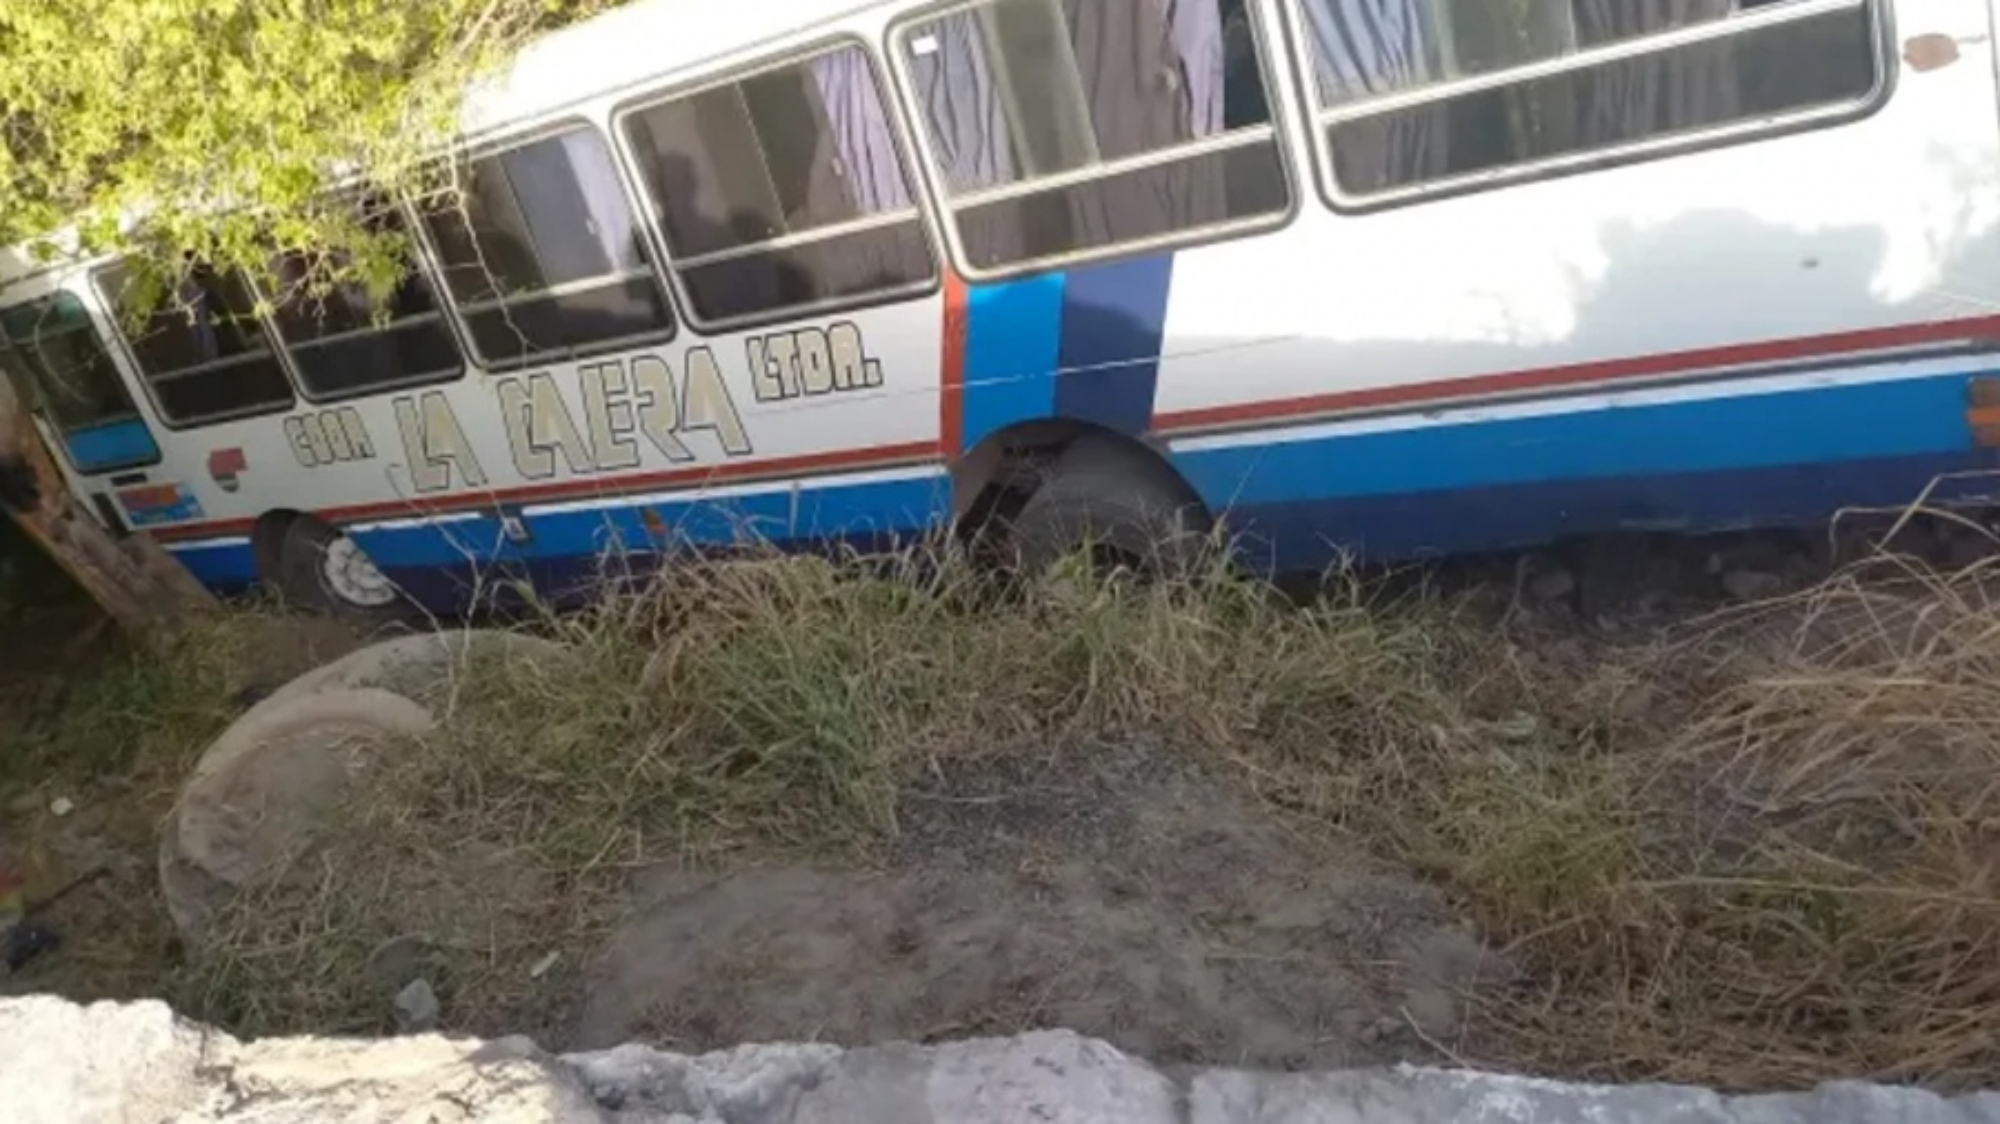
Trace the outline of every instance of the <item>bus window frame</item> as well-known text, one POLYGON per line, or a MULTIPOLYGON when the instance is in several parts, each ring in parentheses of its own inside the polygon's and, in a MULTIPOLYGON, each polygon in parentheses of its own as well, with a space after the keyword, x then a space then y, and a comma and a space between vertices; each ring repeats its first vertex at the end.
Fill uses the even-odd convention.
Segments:
POLYGON ((1303 211, 1305 194, 1293 150, 1288 87, 1275 69, 1279 60, 1293 64, 1277 29, 1269 25, 1257 0, 1246 0, 1245 13, 1255 43, 1269 122, 1081 169, 1010 182, 954 197, 922 114, 909 64, 908 43, 920 24, 954 13, 987 6, 993 0, 942 0, 899 14, 887 26, 885 44, 898 95, 898 108, 909 123, 920 151, 920 168, 936 206, 936 223, 956 273, 973 282, 995 282, 1060 271, 1068 268, 1240 240, 1281 231, 1292 225, 1303 211), (958 232, 957 212, 969 207, 1023 197, 1256 144, 1269 143, 1275 152, 1287 203, 1283 209, 1251 218, 1225 221, 1102 247, 1031 258, 989 270, 972 265, 958 232))
MULTIPOLYGON (((0 313, 20 307, 67 296, 77 301, 84 312, 85 323, 119 379, 131 404, 131 414, 94 423, 101 426, 112 421, 136 421, 148 429, 154 451, 152 458, 122 462, 117 465, 87 468, 77 462, 65 439, 69 431, 60 426, 47 408, 44 389, 31 372, 26 380, 32 398, 24 404, 30 413, 46 430, 44 444, 54 447, 67 469, 80 479, 90 479, 157 466, 164 461, 166 450, 152 429, 160 420, 148 416, 149 397, 134 392, 132 375, 136 372, 123 365, 120 353, 107 344, 107 330, 113 326, 105 324, 99 314, 105 310, 91 305, 97 294, 93 285, 80 292, 68 284, 53 284, 40 293, 0 305, 0 313)), ((0 349, 17 350, 12 340, 0 338, 0 349)))
MULTIPOLYGON (((122 264, 113 260, 90 269, 89 283, 109 321, 108 327, 126 364, 150 406, 156 422, 164 431, 185 432, 228 423, 295 412, 302 402, 309 402, 288 350, 283 344, 273 319, 267 315, 256 316, 261 332, 292 393, 290 399, 281 405, 275 404, 182 420, 173 419, 155 392, 150 378, 121 322, 116 301, 107 290, 104 279, 122 264)), ((246 272, 243 277, 246 288, 257 298, 266 299, 257 281, 246 272)), ((228 361, 184 369, 195 371, 225 365, 228 361)))
MULTIPOLYGON (((428 387, 439 386, 465 380, 475 365, 467 342, 461 337, 444 295, 443 280, 429 254, 417 212, 401 193, 361 180, 339 183, 330 189, 329 194, 376 192, 399 212, 410 236, 414 269, 421 273, 439 306, 433 314, 443 326, 458 358, 457 367, 412 378, 371 385, 362 389, 320 397, 311 390, 297 362, 296 345, 286 339, 276 314, 280 304, 277 295, 270 291, 267 278, 252 275, 249 280, 254 292, 272 309, 267 316, 270 332, 280 343, 287 369, 302 404, 309 406, 324 406, 428 387)), ((370 334, 386 334, 389 329, 353 329, 306 343, 307 348, 370 334)), ((290 251, 273 250, 274 258, 290 251)))
POLYGON ((807 323, 838 315, 928 299, 942 292, 949 261, 941 251, 934 225, 936 219, 920 165, 886 65, 868 38, 852 31, 820 37, 717 70, 700 78, 648 88, 615 103, 608 115, 614 154, 631 190, 638 192, 656 269, 664 272, 679 313, 698 334, 710 338, 791 322, 807 323), (871 82, 887 122, 911 207, 907 210, 873 214, 762 242, 694 256, 691 268, 916 220, 930 264, 930 276, 923 282, 715 320, 700 315, 682 280, 683 262, 670 253, 665 233, 666 215, 650 194, 643 168, 626 130, 627 119, 648 109, 807 62, 847 47, 857 48, 868 62, 871 82))
POLYGON ((1325 107, 1320 102, 1317 66, 1306 29, 1305 0, 1282 0, 1285 44, 1294 73, 1292 94, 1306 110, 1306 139, 1311 152, 1316 192, 1325 206, 1340 215, 1360 215, 1690 155, 1855 123, 1879 113, 1894 97, 1899 77, 1894 41, 1894 4, 1889 0, 1798 0, 1798 4, 1688 25, 1551 59, 1468 77, 1455 78, 1345 106, 1325 107), (1863 98, 1770 116, 1747 117, 1721 125, 1439 179, 1414 186, 1357 196, 1345 192, 1338 183, 1330 134, 1340 121, 1357 119, 1559 74, 1583 72, 1603 63, 1658 54, 1701 41, 1723 41, 1749 31, 1805 21, 1815 17, 1858 7, 1871 10, 1876 82, 1863 98))
MULTIPOLYGON (((475 160, 492 158, 532 144, 581 130, 593 131, 603 143, 647 259, 641 269, 614 278, 623 282, 648 273, 661 295, 670 320, 664 330, 635 334, 564 351, 551 351, 516 359, 492 360, 481 354, 459 301, 445 279, 445 261, 415 199, 402 199, 406 210, 417 217, 415 240, 434 276, 465 360, 485 374, 503 374, 534 367, 580 362, 605 355, 667 344, 679 336, 687 317, 668 274, 661 267, 651 225, 651 204, 642 193, 635 195, 635 185, 620 152, 615 128, 609 131, 588 116, 572 113, 518 131, 484 137, 453 152, 447 159, 469 165, 475 160)), ((508 303, 503 299, 475 306, 474 313, 508 303)), ((547 297, 564 286, 536 291, 531 297, 547 297)))

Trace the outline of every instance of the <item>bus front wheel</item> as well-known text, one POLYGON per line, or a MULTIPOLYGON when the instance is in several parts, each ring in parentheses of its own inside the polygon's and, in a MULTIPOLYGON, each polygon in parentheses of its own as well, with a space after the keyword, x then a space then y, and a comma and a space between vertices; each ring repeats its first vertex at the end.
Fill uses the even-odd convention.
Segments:
POLYGON ((284 528, 275 553, 275 573, 267 575, 280 594, 289 602, 311 611, 364 623, 384 623, 401 617, 405 604, 402 593, 352 537, 311 516, 300 515, 290 520, 284 528))

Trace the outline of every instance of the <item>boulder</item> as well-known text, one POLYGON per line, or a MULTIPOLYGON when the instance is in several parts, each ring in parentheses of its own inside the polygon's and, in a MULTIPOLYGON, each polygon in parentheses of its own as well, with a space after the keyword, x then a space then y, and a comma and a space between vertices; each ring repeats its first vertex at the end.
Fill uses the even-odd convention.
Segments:
POLYGON ((374 762, 434 730, 448 706, 456 677, 504 662, 515 667, 532 661, 538 671, 561 660, 567 649, 554 642, 503 631, 480 630, 403 637, 372 645, 294 679, 249 709, 204 750, 163 827, 158 857, 159 875, 170 914, 183 938, 199 943, 220 911, 250 887, 274 882, 328 830, 358 776, 374 762))

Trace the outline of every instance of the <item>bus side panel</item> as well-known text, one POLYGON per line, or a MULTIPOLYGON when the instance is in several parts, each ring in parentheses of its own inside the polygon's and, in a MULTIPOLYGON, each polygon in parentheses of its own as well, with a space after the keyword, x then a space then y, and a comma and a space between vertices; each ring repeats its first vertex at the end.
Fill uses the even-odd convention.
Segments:
POLYGON ((156 531, 196 574, 217 587, 239 587, 256 574, 250 535, 258 517, 273 510, 305 511, 350 534, 380 567, 423 605, 452 610, 504 580, 525 580, 551 593, 629 571, 645 572, 662 553, 755 541, 788 548, 810 540, 869 545, 932 526, 951 510, 940 442, 941 297, 931 297, 705 339, 690 333, 653 348, 495 375, 477 371, 442 385, 318 406, 303 402, 287 413, 168 433, 160 475, 193 491, 209 517, 156 531), (751 366, 775 338, 830 330, 844 324, 859 337, 876 381, 781 397, 751 366), (641 368, 664 374, 665 397, 645 399, 634 375, 641 368), (607 365, 620 371, 608 395, 595 391, 607 365), (240 459, 242 469, 219 475, 211 466, 240 459), (366 442, 324 439, 333 433, 365 435, 366 442))
MULTIPOLYGON (((1982 53, 1924 70, 1903 62, 1887 105, 1857 121, 1627 165, 1347 215, 1311 199, 1293 227, 1262 237, 1174 254, 1152 423, 1183 475, 1245 536, 1256 562, 1323 565, 1330 544, 1388 559, 1525 545, 1564 535, 1627 529, 1709 530, 1820 520, 1844 504, 1908 504, 1941 474, 2000 468, 1970 436, 1966 379, 2000 372, 2000 134, 1992 71, 1982 53)), ((1984 42, 1990 35, 1986 0, 1902 4, 1896 34, 1984 42)), ((1994 477, 1948 480, 1934 499, 1986 500, 2000 494, 1994 477)))
MULTIPOLYGON (((934 526, 951 512, 941 368, 945 297, 934 289, 842 311, 711 333, 682 322, 673 339, 587 358, 491 372, 472 365, 460 378, 324 403, 299 402, 284 412, 163 432, 159 481, 188 489, 205 514, 152 531, 218 589, 240 586, 258 571, 252 539, 260 522, 274 512, 303 512, 345 532, 420 604, 448 612, 518 580, 551 597, 623 573, 643 573, 669 552, 755 542, 785 547, 814 543, 873 545, 934 526)), ((609 133, 611 103, 593 107, 597 128, 609 133)))

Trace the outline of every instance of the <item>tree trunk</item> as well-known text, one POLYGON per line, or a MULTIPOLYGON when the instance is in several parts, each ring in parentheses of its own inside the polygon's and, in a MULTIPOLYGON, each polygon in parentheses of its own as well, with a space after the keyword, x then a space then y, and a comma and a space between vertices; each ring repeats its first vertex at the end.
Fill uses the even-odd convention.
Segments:
POLYGON ((149 538, 138 534, 122 540, 112 538, 91 514, 78 508, 26 411, 21 409, 4 381, 0 379, 0 507, 58 563, 119 627, 136 635, 166 628, 188 613, 213 606, 214 598, 182 567, 149 538))

